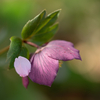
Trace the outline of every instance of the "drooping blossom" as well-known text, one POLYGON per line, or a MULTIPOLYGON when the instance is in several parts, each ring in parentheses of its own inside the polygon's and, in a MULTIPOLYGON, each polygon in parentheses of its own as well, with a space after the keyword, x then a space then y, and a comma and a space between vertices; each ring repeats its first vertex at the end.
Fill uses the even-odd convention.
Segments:
POLYGON ((31 65, 28 59, 24 58, 26 57, 19 56, 19 57, 15 59, 14 66, 16 71, 21 77, 25 77, 28 76, 31 70, 31 65))
POLYGON ((28 59, 25 58, 21 56, 19 56, 19 57, 15 59, 14 66, 16 71, 22 78, 22 82, 24 87, 27 88, 27 87, 29 83, 28 77, 27 77, 29 74, 31 70, 31 64, 28 59))
POLYGON ((74 59, 78 59, 81 60, 81 58, 79 54, 79 50, 75 49, 72 43, 70 42, 65 41, 61 40, 55 40, 50 42, 46 45, 46 46, 38 48, 31 58, 30 60, 31 64, 31 72, 29 73, 29 77, 32 81, 37 83, 43 85, 51 86, 57 74, 59 67, 59 60, 66 61, 74 59))
MULTIPOLYGON (((81 60, 81 58, 79 54, 79 50, 75 49, 72 43, 70 42, 65 41, 61 40, 56 40, 49 42, 46 46, 38 48, 35 53, 31 56, 30 61, 29 63, 28 60, 23 59, 24 57, 19 56, 19 57, 15 59, 15 63, 14 64, 16 71, 21 77, 25 77, 29 76, 29 77, 32 81, 37 83, 43 85, 51 86, 57 74, 59 67, 59 60, 66 61, 74 59, 78 59, 81 60), (31 64, 31 69, 30 67, 31 64)), ((27 78, 23 78, 23 84, 26 88, 28 85, 28 80, 27 78)))

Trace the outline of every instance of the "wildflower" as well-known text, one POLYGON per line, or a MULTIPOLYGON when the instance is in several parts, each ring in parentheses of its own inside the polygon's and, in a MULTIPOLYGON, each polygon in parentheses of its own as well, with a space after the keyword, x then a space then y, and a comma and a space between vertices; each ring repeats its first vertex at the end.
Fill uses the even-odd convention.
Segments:
POLYGON ((51 86, 57 74, 59 67, 59 60, 66 61, 74 59, 78 59, 81 60, 81 58, 79 54, 79 50, 78 50, 74 48, 72 43, 70 42, 65 41, 61 40, 56 40, 49 42, 46 46, 38 48, 31 58, 30 60, 31 64, 31 72, 29 73, 29 77, 32 81, 37 83, 43 85, 51 86))
POLYGON ((27 75, 28 77, 29 75, 29 77, 32 81, 37 83, 43 85, 51 86, 57 74, 59 67, 59 60, 66 61, 74 59, 78 59, 81 60, 81 58, 79 54, 79 50, 75 49, 72 43, 70 42, 65 41, 61 40, 55 40, 50 42, 45 46, 41 47, 37 49, 35 53, 31 56, 30 61, 30 63, 26 58, 19 56, 19 57, 15 59, 14 66, 17 73, 22 77, 22 80, 24 87, 28 88, 27 87, 29 82, 28 79, 27 75))
POLYGON ((19 56, 19 57, 15 59, 14 66, 16 71, 22 78, 22 82, 24 87, 27 88, 27 87, 29 83, 28 77, 27 77, 29 74, 31 70, 31 64, 28 59, 27 59, 23 57, 19 56))

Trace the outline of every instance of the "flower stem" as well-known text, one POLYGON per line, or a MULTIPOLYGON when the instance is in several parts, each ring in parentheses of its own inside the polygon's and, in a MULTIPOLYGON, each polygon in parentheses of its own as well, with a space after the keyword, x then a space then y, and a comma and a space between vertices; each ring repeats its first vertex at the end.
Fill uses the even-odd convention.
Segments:
POLYGON ((9 48, 9 46, 6 47, 0 50, 0 55, 7 51, 9 48))
POLYGON ((36 44, 28 41, 23 40, 23 42, 34 47, 38 48, 40 47, 36 44))

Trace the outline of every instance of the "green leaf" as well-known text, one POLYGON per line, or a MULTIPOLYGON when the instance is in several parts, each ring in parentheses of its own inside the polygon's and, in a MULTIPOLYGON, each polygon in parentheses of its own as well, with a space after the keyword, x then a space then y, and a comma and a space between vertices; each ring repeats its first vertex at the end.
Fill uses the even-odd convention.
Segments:
POLYGON ((35 34, 34 31, 40 22, 41 21, 43 20, 46 14, 46 11, 45 10, 43 11, 34 18, 33 19, 28 21, 25 25, 22 30, 22 33, 21 34, 23 39, 27 39, 31 37, 35 34))
POLYGON ((28 39, 35 35, 35 34, 39 34, 41 30, 42 31, 46 30, 53 25, 56 21, 58 17, 60 10, 57 10, 51 13, 46 17, 45 18, 46 13, 45 9, 44 11, 31 20, 27 22, 25 26, 24 26, 21 34, 23 39, 28 39))
POLYGON ((49 21, 46 26, 47 27, 53 25, 56 21, 59 16, 60 10, 61 9, 57 10, 49 14, 46 18, 50 20, 49 21))
POLYGON ((54 36, 58 29, 58 23, 54 25, 53 26, 48 28, 49 29, 42 31, 44 32, 41 32, 33 37, 33 38, 32 42, 37 43, 35 44, 41 45, 49 41, 50 41, 50 38, 51 40, 53 36, 54 36))
POLYGON ((15 36, 14 36, 10 38, 11 41, 9 50, 7 54, 7 60, 11 59, 10 60, 10 63, 9 68, 13 68, 14 66, 14 61, 17 56, 18 58, 19 53, 21 52, 22 44, 22 40, 19 38, 15 36))
POLYGON ((59 15, 60 10, 57 10, 49 14, 46 18, 42 20, 40 24, 39 24, 34 32, 37 33, 33 36, 35 37, 32 37, 32 42, 36 43, 36 44, 40 45, 44 44, 44 43, 49 41, 55 34, 56 33, 58 28, 58 24, 55 24, 54 26, 54 24, 56 21, 59 15))
POLYGON ((57 10, 49 14, 46 18, 41 21, 41 22, 37 27, 35 31, 36 35, 37 34, 41 33, 38 31, 43 31, 47 29, 49 27, 55 23, 59 15, 60 11, 61 10, 57 10))
POLYGON ((28 49, 24 46, 24 48, 23 46, 19 55, 20 56, 22 56, 28 59, 29 59, 29 53, 28 49))

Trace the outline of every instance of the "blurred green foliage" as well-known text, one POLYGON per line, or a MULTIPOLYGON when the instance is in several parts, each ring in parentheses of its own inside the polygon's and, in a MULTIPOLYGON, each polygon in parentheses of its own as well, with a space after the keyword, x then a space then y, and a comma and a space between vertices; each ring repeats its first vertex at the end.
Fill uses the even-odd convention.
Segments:
MULTIPOLYGON (((94 52, 90 54, 90 58, 87 56, 94 48, 94 47, 90 46, 94 43, 99 45, 100 41, 99 42, 100 32, 100 0, 47 0, 0 0, 0 49, 10 44, 9 38, 14 35, 17 36, 21 37, 21 31, 26 22, 36 16, 42 10, 46 9, 48 14, 49 13, 57 9, 62 9, 60 16, 58 20, 60 24, 59 29, 57 33, 54 38, 55 39, 61 39, 73 42, 76 46, 74 47, 85 46, 81 43, 88 44, 89 44, 87 48, 86 46, 84 50, 83 47, 79 47, 84 51, 80 52, 86 57, 82 59, 83 63, 79 66, 78 62, 81 62, 79 61, 76 62, 78 63, 73 63, 72 61, 64 63, 63 64, 59 71, 54 83, 51 87, 52 88, 45 86, 41 86, 37 84, 30 81, 30 83, 28 89, 26 89, 22 86, 21 79, 16 73, 14 69, 9 71, 7 70, 8 66, 8 64, 6 61, 6 53, 2 54, 0 57, 0 100, 23 100, 21 99, 28 100, 67 100, 100 100, 100 79, 96 77, 100 77, 99 71, 100 73, 99 66, 100 68, 99 59, 97 63, 96 63, 98 67, 96 73, 98 72, 98 76, 94 77, 94 70, 96 65, 92 65, 95 67, 94 68, 93 70, 86 70, 88 66, 92 63, 90 59, 91 55, 95 53, 94 52), (87 54, 86 56, 86 51, 88 47, 90 47, 89 52, 88 50, 87 54), (90 63, 86 67, 84 64, 90 63), (89 73, 92 72, 91 76, 90 78, 89 73), (84 61, 87 57, 89 59, 88 60, 84 61), (72 63, 71 65, 68 63, 72 63), (84 69, 84 73, 82 72, 84 69)), ((29 47, 26 45, 30 50, 32 52, 34 52, 34 48, 29 47)), ((95 46, 95 50, 97 47, 95 46)))

